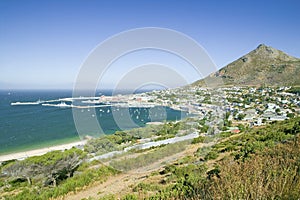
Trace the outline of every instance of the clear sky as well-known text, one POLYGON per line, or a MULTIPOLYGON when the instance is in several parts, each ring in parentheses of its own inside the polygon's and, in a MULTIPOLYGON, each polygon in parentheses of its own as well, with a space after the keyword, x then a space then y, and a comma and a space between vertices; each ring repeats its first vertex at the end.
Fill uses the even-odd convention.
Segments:
POLYGON ((102 41, 115 34, 130 29, 144 27, 160 27, 174 29, 191 37, 206 49, 218 68, 222 67, 257 47, 261 43, 284 51, 293 56, 300 57, 300 1, 296 0, 209 0, 183 1, 167 0, 158 1, 134 0, 98 0, 38 0, 34 1, 26 0, 0 0, 0 88, 4 89, 19 88, 71 88, 82 63, 92 50, 102 41))

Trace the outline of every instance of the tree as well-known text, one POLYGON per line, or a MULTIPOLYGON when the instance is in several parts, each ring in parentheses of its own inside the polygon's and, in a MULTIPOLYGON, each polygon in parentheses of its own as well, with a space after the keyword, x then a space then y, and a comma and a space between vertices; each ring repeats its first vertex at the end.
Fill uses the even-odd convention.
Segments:
POLYGON ((289 118, 294 118, 295 116, 295 114, 293 113, 288 113, 287 116, 289 118))
POLYGON ((2 171, 5 175, 9 176, 15 179, 24 178, 25 178, 30 186, 32 183, 32 177, 40 171, 40 166, 36 164, 30 164, 26 162, 22 161, 16 161, 16 162, 4 168, 2 171))
POLYGON ((67 157, 62 157, 56 160, 53 164, 47 165, 43 167, 43 172, 48 178, 45 183, 49 182, 53 184, 54 188, 55 187, 57 186, 57 182, 58 180, 62 180, 68 178, 69 178, 74 175, 73 174, 76 168, 81 164, 82 160, 79 155, 75 152, 73 153, 66 156, 67 157))
POLYGON ((5 167, 2 171, 6 175, 15 179, 21 178, 25 178, 30 185, 34 177, 42 176, 45 180, 45 184, 53 184, 53 186, 56 186, 58 180, 62 180, 71 177, 76 169, 80 164, 84 156, 81 150, 73 148, 64 152, 58 151, 53 151, 41 156, 36 156, 28 158, 22 161, 17 161, 5 167))

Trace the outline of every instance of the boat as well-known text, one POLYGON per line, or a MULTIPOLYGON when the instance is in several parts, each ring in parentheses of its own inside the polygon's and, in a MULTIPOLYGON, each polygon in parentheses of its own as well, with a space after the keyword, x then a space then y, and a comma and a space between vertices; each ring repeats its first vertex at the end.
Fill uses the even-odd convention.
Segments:
POLYGON ((57 107, 72 107, 64 102, 61 102, 61 103, 54 105, 57 107))
POLYGON ((85 101, 81 101, 82 103, 89 104, 98 104, 101 102, 98 100, 87 100, 85 101))

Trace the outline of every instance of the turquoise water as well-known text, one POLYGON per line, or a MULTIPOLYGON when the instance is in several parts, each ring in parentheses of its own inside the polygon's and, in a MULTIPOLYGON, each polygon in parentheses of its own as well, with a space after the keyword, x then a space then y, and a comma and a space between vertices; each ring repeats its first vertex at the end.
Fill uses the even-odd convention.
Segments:
MULTIPOLYGON (((76 127, 75 127, 71 108, 48 107, 40 105, 33 105, 11 106, 10 103, 20 101, 20 102, 27 101, 48 100, 70 97, 72 96, 72 91, 0 91, 0 154, 3 154, 39 148, 69 142, 80 140, 76 127)), ((112 110, 115 107, 104 107, 106 108, 96 109, 96 117, 105 134, 111 134, 120 129, 114 119, 112 110)), ((144 126, 147 122, 151 121, 151 109, 145 108, 130 108, 129 111, 130 115, 135 123, 134 127, 130 124, 125 128, 128 129, 133 128, 137 126, 144 126)), ((171 120, 181 119, 182 113, 179 111, 163 107, 157 107, 156 110, 165 110, 166 116, 156 116, 154 121, 171 120)), ((109 95, 110 91, 105 91, 101 94, 109 95)), ((117 111, 122 113, 122 107, 117 111)), ((157 112, 162 115, 162 112, 157 112)))

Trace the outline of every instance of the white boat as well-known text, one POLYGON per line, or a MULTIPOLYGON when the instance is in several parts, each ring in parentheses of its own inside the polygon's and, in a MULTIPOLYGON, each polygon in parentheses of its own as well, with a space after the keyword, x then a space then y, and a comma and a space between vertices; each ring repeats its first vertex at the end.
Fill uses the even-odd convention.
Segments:
POLYGON ((89 104, 98 104, 101 102, 98 100, 84 100, 86 101, 81 101, 82 103, 89 104))
POLYGON ((72 107, 64 102, 61 102, 61 103, 54 105, 57 107, 72 107))

